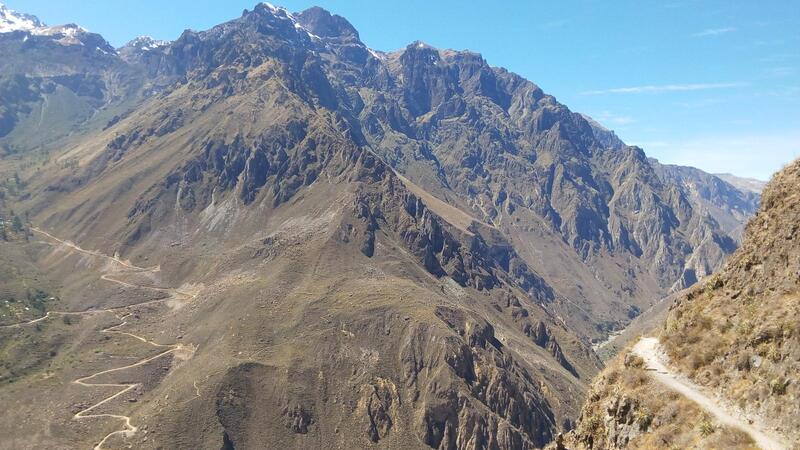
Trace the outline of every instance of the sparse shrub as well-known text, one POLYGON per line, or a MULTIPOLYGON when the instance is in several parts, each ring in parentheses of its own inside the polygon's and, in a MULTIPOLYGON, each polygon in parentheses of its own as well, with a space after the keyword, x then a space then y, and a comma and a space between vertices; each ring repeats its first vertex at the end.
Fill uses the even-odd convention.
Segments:
POLYGON ((740 371, 749 371, 751 368, 751 357, 749 353, 743 353, 738 356, 735 365, 736 369, 740 371))
POLYGON ((777 344, 773 342, 773 343, 769 344, 766 354, 767 358, 774 362, 778 362, 782 359, 782 355, 777 344))
POLYGON ((689 367, 693 370, 697 370, 698 369, 703 365, 703 359, 699 354, 695 353, 690 355, 688 359, 688 363, 689 367))
POLYGON ((589 420, 588 423, 588 428, 593 431, 597 431, 602 430, 603 426, 603 422, 601 418, 593 415, 589 420))
POLYGON ((24 227, 22 220, 19 216, 14 215, 12 219, 12 227, 14 231, 18 233, 22 231, 24 227))
POLYGON ((709 280, 704 287, 706 292, 710 292, 720 288, 724 286, 724 282, 719 274, 714 274, 709 280))
POLYGON ((714 433, 716 429, 715 425, 710 421, 708 417, 706 417, 700 422, 699 426, 699 431, 702 436, 706 437, 714 433))
POLYGON ((642 431, 647 431, 652 423, 654 418, 652 414, 646 412, 642 412, 639 416, 637 420, 639 426, 642 431))
POLYGON ((700 328, 704 330, 709 330, 711 329, 713 325, 713 321, 710 317, 706 316, 700 316, 697 318, 697 322, 700 328))
POLYGON ((625 386, 631 388, 635 388, 639 387, 643 385, 648 381, 648 377, 643 371, 639 370, 630 370, 622 373, 622 380, 625 386))
POLYGON ((630 368, 642 368, 644 365, 644 360, 640 357, 631 353, 627 353, 624 359, 624 366, 630 368))
POLYGON ((70 316, 68 315, 63 315, 62 317, 62 321, 65 325, 69 325, 68 326, 72 324, 72 320, 70 316))
POLYGON ((788 380, 780 378, 775 378, 770 383, 770 388, 773 395, 784 395, 788 386, 789 382, 788 380))
POLYGON ((606 376, 606 381, 608 385, 612 385, 616 383, 618 381, 619 377, 619 372, 616 370, 614 370, 609 372, 606 376))

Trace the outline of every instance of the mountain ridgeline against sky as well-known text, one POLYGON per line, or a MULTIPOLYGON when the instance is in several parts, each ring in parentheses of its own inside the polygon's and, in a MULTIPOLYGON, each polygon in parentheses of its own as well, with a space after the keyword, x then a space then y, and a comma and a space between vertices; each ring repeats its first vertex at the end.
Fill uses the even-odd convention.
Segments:
POLYGON ((661 165, 592 120, 573 112, 525 78, 488 64, 478 53, 437 49, 418 41, 388 54, 368 48, 348 21, 317 7, 296 14, 265 3, 207 31, 186 31, 172 43, 141 37, 118 49, 78 26, 47 27, 35 19, 3 9, 0 18, 0 169, 21 177, 7 195, 41 239, 17 242, 58 292, 42 311, 47 320, 23 323, 3 317, 5 378, 16 381, 0 393, 32 418, 20 429, 11 410, 0 416, 4 445, 23 447, 85 446, 156 448, 257 448, 261 446, 330 448, 381 445, 390 448, 539 448, 575 423, 591 379, 603 366, 589 345, 623 326, 658 300, 711 274, 737 247, 744 221, 757 210, 758 194, 693 168, 661 165), (125 394, 111 398, 92 383, 116 383, 125 394), (27 439, 28 430, 52 430, 27 439), (131 365, 116 364, 108 355, 126 359, 131 365), (33 387, 40 395, 23 399, 33 387))

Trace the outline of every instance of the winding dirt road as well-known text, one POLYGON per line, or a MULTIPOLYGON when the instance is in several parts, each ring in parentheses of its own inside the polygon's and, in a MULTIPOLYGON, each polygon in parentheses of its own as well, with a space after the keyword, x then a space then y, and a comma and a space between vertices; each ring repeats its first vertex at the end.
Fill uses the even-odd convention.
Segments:
POLYGON ((730 427, 736 428, 748 434, 762 450, 788 450, 789 446, 781 437, 763 427, 750 423, 741 413, 723 405, 716 399, 706 393, 703 388, 670 368, 668 359, 657 338, 642 338, 632 349, 633 353, 642 358, 645 362, 646 367, 657 381, 677 392, 699 405, 702 409, 714 416, 721 423, 730 427))
MULTIPOLYGON (((102 329, 100 333, 118 334, 133 338, 152 346, 166 349, 154 356, 148 357, 129 365, 105 370, 74 380, 73 383, 87 387, 117 387, 121 390, 74 414, 74 419, 109 418, 123 421, 124 428, 110 433, 94 446, 94 450, 101 450, 104 443, 110 438, 116 435, 129 437, 136 433, 138 429, 132 422, 130 416, 105 413, 92 414, 93 410, 113 400, 138 387, 142 383, 91 383, 93 378, 103 375, 122 371, 141 366, 175 352, 187 348, 180 344, 160 344, 141 336, 129 332, 118 330, 127 324, 126 318, 132 313, 126 312, 121 316, 116 313, 135 307, 149 304, 162 303, 174 299, 185 301, 190 301, 196 298, 196 294, 188 293, 177 289, 135 284, 120 280, 107 274, 102 274, 101 279, 131 288, 145 289, 160 292, 168 293, 170 297, 119 307, 84 311, 80 312, 50 311, 40 318, 9 325, 0 326, 2 328, 22 327, 40 322, 54 316, 89 315, 108 313, 113 314, 122 322, 102 329)), ((34 226, 32 230, 58 243, 78 252, 111 261, 130 273, 137 273, 156 272, 160 270, 159 266, 148 268, 139 267, 121 259, 118 255, 111 256, 98 252, 84 249, 71 242, 60 239, 34 226)), ((199 390, 195 382, 194 386, 199 397, 199 390)))

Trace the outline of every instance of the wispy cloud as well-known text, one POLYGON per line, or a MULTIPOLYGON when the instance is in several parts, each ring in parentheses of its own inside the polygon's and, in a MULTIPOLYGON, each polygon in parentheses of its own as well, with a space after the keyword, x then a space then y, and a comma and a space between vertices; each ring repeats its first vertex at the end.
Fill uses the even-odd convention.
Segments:
POLYGON ((742 87, 747 85, 747 83, 737 82, 731 82, 729 83, 701 83, 679 84, 657 85, 650 85, 626 87, 597 90, 593 90, 582 92, 581 95, 623 94, 657 93, 695 91, 742 87))
POLYGON ((699 32, 693 34, 692 36, 697 37, 707 37, 716 36, 737 31, 737 28, 733 27, 724 27, 720 28, 712 28, 703 30, 699 32))

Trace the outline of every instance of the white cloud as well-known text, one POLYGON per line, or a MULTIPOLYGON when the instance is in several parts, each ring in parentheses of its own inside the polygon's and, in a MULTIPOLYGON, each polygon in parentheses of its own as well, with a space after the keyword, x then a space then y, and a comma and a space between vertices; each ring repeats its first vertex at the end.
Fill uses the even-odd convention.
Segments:
POLYGON ((697 33, 693 34, 694 37, 705 37, 716 36, 736 31, 738 29, 734 27, 724 27, 722 28, 713 28, 704 30, 697 33))
POLYGON ((703 83, 681 84, 657 85, 650 85, 627 87, 586 91, 581 93, 581 95, 621 94, 655 93, 672 92, 698 91, 700 90, 721 89, 741 87, 747 85, 747 83, 735 82, 730 83, 703 83))

